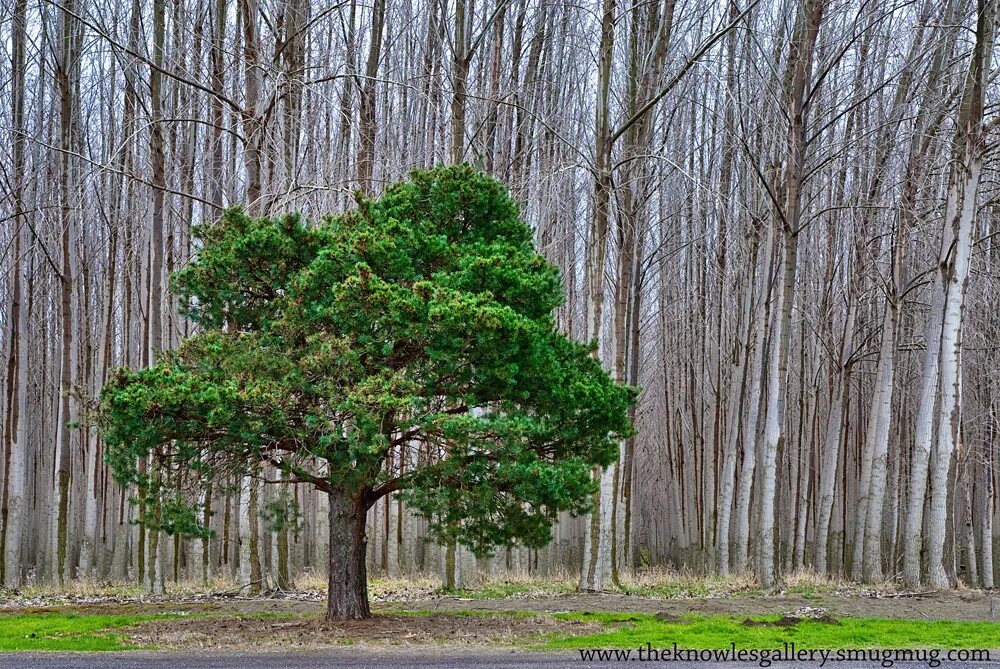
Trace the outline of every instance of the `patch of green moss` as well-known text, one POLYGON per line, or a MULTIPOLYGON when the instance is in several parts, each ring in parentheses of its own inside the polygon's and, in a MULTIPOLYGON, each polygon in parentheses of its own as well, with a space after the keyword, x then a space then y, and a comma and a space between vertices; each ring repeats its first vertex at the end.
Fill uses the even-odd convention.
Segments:
MULTIPOLYGON (((743 624, 743 619, 730 616, 685 616, 681 622, 665 622, 649 614, 590 613, 555 614, 557 618, 597 621, 605 626, 606 631, 578 636, 550 636, 544 647, 554 649, 577 648, 640 648, 648 643, 654 648, 668 648, 674 644, 687 649, 723 649, 735 646, 741 649, 775 649, 793 641, 797 648, 830 650, 875 648, 892 649, 927 648, 964 648, 993 649, 1000 647, 1000 624, 985 622, 972 622, 847 618, 840 619, 837 624, 806 620, 790 626, 748 626, 743 624)), ((774 622, 777 617, 754 617, 752 620, 774 622)))
POLYGON ((17 614, 0 615, 0 651, 110 651, 137 648, 126 644, 127 636, 121 629, 151 620, 178 617, 174 614, 148 615, 82 615, 71 613, 34 613, 29 615, 17 614))

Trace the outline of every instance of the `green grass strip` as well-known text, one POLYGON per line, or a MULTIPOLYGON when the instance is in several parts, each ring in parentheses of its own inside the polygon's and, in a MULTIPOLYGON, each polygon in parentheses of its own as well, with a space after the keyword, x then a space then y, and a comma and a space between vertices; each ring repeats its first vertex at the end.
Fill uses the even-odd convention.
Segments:
POLYGON ((135 649, 135 645, 126 645, 127 635, 117 630, 151 620, 178 617, 174 614, 140 615, 86 615, 67 613, 0 614, 0 651, 109 651, 135 649))
MULTIPOLYGON (((798 648, 827 650, 881 648, 885 649, 952 648, 1000 649, 1000 624, 984 622, 933 621, 859 618, 841 618, 838 624, 804 621, 790 627, 758 626, 744 626, 743 617, 723 616, 684 616, 681 622, 665 622, 650 614, 568 613, 555 615, 559 618, 601 622, 608 630, 601 632, 577 636, 550 637, 545 646, 552 649, 601 648, 640 648, 649 643, 654 648, 670 648, 675 642, 680 648, 709 650, 730 648, 734 643, 737 648, 762 650, 780 648, 786 643, 794 642, 798 648)), ((759 621, 776 621, 778 617, 752 617, 759 621)))

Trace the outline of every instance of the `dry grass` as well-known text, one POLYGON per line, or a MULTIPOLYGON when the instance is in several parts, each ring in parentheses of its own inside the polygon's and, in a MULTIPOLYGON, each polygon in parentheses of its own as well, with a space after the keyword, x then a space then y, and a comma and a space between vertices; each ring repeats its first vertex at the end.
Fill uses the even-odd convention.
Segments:
POLYGON ((660 568, 651 568, 638 571, 632 574, 621 574, 622 590, 632 594, 654 596, 679 597, 726 597, 758 593, 760 589, 755 576, 749 573, 734 575, 728 577, 706 576, 690 570, 680 570, 660 568))
POLYGON ((813 588, 832 591, 843 587, 847 584, 844 581, 811 571, 807 570, 793 572, 785 577, 785 584, 787 588, 813 588))
MULTIPOLYGON (((22 597, 73 597, 77 598, 98 597, 136 597, 144 594, 143 586, 133 581, 124 582, 90 579, 77 579, 66 583, 62 586, 51 584, 33 584, 22 587, 18 592, 22 597)), ((205 584, 198 580, 187 579, 176 582, 168 580, 166 584, 168 591, 173 595, 184 596, 202 594, 209 592, 224 592, 236 590, 235 580, 215 578, 205 584)))
MULTIPOLYGON (((875 596, 902 592, 899 584, 888 580, 881 583, 861 585, 807 571, 799 571, 787 575, 779 588, 765 592, 753 573, 735 574, 727 577, 709 576, 687 569, 648 568, 621 575, 622 591, 628 594, 658 598, 730 598, 750 595, 793 594, 811 598, 826 594, 875 596)), ((466 587, 451 593, 443 591, 440 575, 434 573, 412 574, 396 576, 377 574, 370 579, 369 592, 373 602, 396 602, 432 599, 448 595, 477 600, 535 598, 576 592, 578 575, 564 570, 541 577, 522 570, 497 569, 491 574, 476 573, 466 574, 466 587)), ((77 600, 127 598, 141 598, 144 594, 142 586, 134 582, 113 582, 83 579, 70 582, 61 588, 50 584, 25 585, 14 597, 0 593, 0 605, 15 600, 77 600)), ((205 585, 199 580, 167 581, 170 599, 236 592, 238 587, 234 579, 217 577, 205 585)), ((295 593, 317 599, 321 599, 326 589, 326 576, 309 571, 295 577, 295 593)), ((959 589, 967 589, 961 583, 959 589)))
POLYGON ((840 578, 834 578, 809 571, 798 571, 786 576, 784 580, 784 590, 790 593, 799 594, 807 597, 824 594, 836 594, 848 596, 858 595, 873 596, 894 594, 903 592, 900 583, 890 579, 886 579, 877 583, 863 584, 854 583, 840 578))

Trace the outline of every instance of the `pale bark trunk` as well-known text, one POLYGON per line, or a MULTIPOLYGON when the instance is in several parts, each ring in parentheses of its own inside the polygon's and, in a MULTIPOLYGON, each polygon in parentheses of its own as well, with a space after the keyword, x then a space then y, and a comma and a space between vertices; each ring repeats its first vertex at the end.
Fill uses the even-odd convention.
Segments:
MULTIPOLYGON (((769 352, 765 422, 761 466, 762 470, 758 529, 757 560, 758 576, 763 587, 769 588, 774 586, 776 579, 774 563, 774 521, 776 486, 776 461, 778 450, 784 437, 782 433, 783 407, 781 395, 785 388, 782 378, 786 370, 787 358, 783 351, 787 351, 787 338, 782 335, 786 332, 783 315, 785 302, 792 299, 791 290, 793 283, 787 279, 789 272, 786 268, 786 288, 779 295, 775 310, 774 326, 772 333, 769 352)), ((785 268, 794 267, 794 257, 786 249, 785 268)))
POLYGON ((251 476, 244 476, 241 481, 239 489, 238 518, 239 551, 238 586, 241 593, 254 595, 259 594, 261 586, 260 579, 260 571, 257 553, 257 543, 254 534, 253 502, 255 483, 251 476))
POLYGON ((947 486, 952 456, 961 431, 961 331, 971 256, 973 226, 976 218, 977 199, 985 149, 985 133, 982 127, 986 79, 989 72, 993 46, 994 25, 998 4, 995 0, 979 0, 975 46, 973 50, 958 119, 945 214, 945 225, 951 232, 945 236, 954 239, 954 246, 945 250, 941 267, 945 295, 941 340, 939 425, 938 440, 931 454, 931 496, 927 541, 928 545, 929 585, 939 588, 949 586, 950 578, 944 566, 944 549, 948 496, 947 486))
POLYGON ((984 475, 984 489, 982 495, 982 506, 980 511, 982 519, 980 540, 982 553, 981 565, 982 573, 982 586, 985 590, 994 588, 993 539, 993 516, 995 476, 994 463, 994 446, 997 419, 995 406, 991 406, 988 418, 987 437, 983 445, 984 475))
POLYGON ((241 112, 244 140, 244 165, 246 172, 246 184, 245 195, 247 211, 252 215, 259 215, 263 213, 262 181, 262 154, 265 136, 264 120, 259 109, 262 83, 259 40, 257 29, 257 20, 259 9, 258 0, 241 0, 244 66, 246 71, 244 79, 245 96, 245 105, 241 112))
POLYGON ((773 347, 769 370, 767 405, 762 454, 762 478, 758 554, 758 576, 765 589, 775 585, 774 552, 775 471, 777 454, 784 441, 785 404, 792 308, 795 297, 802 183, 805 157, 805 90, 810 78, 814 47, 824 8, 824 0, 804 0, 791 50, 790 67, 788 153, 785 169, 785 200, 782 218, 783 260, 783 278, 775 309, 774 330, 771 337, 773 347))
POLYGON ((844 423, 844 413, 849 397, 854 350, 854 337, 857 302, 851 297, 849 303, 844 329, 843 342, 838 363, 837 383, 827 424, 826 438, 822 454, 822 465, 819 473, 820 481, 819 504, 816 539, 815 571, 821 575, 828 572, 827 558, 829 531, 831 523, 844 423))
POLYGON ((465 153, 465 136, 467 97, 467 80, 470 61, 469 46, 469 18, 467 14, 467 0, 456 0, 455 25, 453 47, 454 56, 452 77, 453 81, 453 93, 451 109, 452 115, 451 121, 452 132, 451 162, 457 164, 463 161, 465 153))
POLYGON ((215 0, 213 7, 214 18, 211 52, 211 83, 214 93, 210 102, 212 127, 211 132, 211 154, 209 164, 210 188, 210 199, 214 207, 213 215, 220 216, 224 205, 224 141, 223 137, 225 120, 222 96, 225 92, 225 64, 223 55, 225 44, 227 0, 215 0))
POLYGON ((385 0, 375 0, 372 16, 371 37, 367 58, 364 82, 361 86, 359 112, 359 133, 360 145, 357 158, 359 187, 364 194, 371 195, 374 191, 372 183, 373 169, 375 158, 376 122, 375 95, 379 61, 381 57, 382 40, 385 17, 385 0))
POLYGON ((760 406, 760 393, 763 380, 763 367, 767 336, 767 331, 769 292, 768 287, 771 282, 774 249, 773 244, 773 235, 760 230, 759 234, 766 234, 765 251, 759 272, 760 293, 757 299, 753 339, 752 338, 753 354, 749 372, 750 380, 747 391, 747 412, 742 431, 742 448, 743 456, 736 503, 733 567, 737 573, 743 573, 748 569, 751 507, 751 493, 756 474, 756 461, 760 406))
POLYGON ((882 518, 884 506, 889 436, 893 395, 895 337, 897 318, 897 309, 891 295, 886 304, 882 330, 879 360, 876 375, 876 389, 871 411, 868 440, 871 446, 871 472, 865 516, 858 515, 858 524, 862 537, 863 553, 855 546, 855 570, 861 564, 863 577, 867 582, 876 583, 882 581, 882 518))
MULTIPOLYGON (((750 322, 753 303, 753 294, 752 281, 747 280, 745 284, 744 294, 742 299, 743 305, 740 321, 740 333, 736 343, 735 362, 731 375, 729 402, 726 421, 728 429, 720 479, 720 492, 718 504, 718 524, 716 538, 718 553, 717 568, 721 576, 728 576, 730 568, 730 535, 735 485, 737 450, 740 434, 740 414, 744 404, 744 398, 748 398, 749 403, 756 402, 756 397, 744 394, 747 385, 749 361, 751 356, 750 322)), ((751 264, 756 262, 756 240, 755 248, 751 255, 751 264)))
POLYGON ((72 297, 73 287, 73 263, 71 254, 75 246, 71 184, 73 169, 71 157, 74 147, 74 100, 77 66, 76 3, 70 0, 62 11, 59 56, 56 75, 61 111, 60 145, 63 150, 60 157, 61 256, 60 301, 61 331, 59 372, 59 396, 56 447, 57 458, 56 515, 55 549, 53 553, 53 581, 61 586, 71 577, 68 546, 71 458, 70 446, 74 404, 71 398, 75 377, 73 361, 75 317, 72 297))
POLYGON ((904 553, 903 560, 903 580, 908 587, 917 587, 921 581, 921 555, 923 518, 929 470, 931 446, 935 421, 934 408, 937 395, 942 320, 941 313, 944 302, 944 294, 939 272, 935 272, 937 278, 932 284, 932 301, 927 318, 925 342, 925 353, 920 384, 920 400, 914 428, 914 442, 911 460, 909 492, 902 541, 904 553))
MULTIPOLYGON (((587 271, 589 280, 587 307, 588 342, 600 345, 602 328, 606 250, 611 201, 611 151, 609 114, 610 86, 614 29, 615 0, 604 0, 600 48, 599 93, 596 118, 596 147, 593 216, 587 271)), ((585 592, 599 592, 613 585, 612 559, 613 543, 612 513, 616 498, 614 487, 616 467, 612 466, 593 473, 599 480, 599 487, 593 498, 593 507, 588 517, 584 536, 583 559, 579 589, 585 592)), ((600 358, 599 347, 594 354, 600 358)))
POLYGON ((21 563, 27 487, 27 455, 28 311, 24 309, 30 284, 27 275, 28 225, 21 218, 26 214, 23 207, 24 141, 25 52, 27 0, 17 0, 14 8, 12 28, 12 101, 11 118, 13 129, 11 169, 14 182, 12 224, 15 228, 9 273, 13 280, 10 316, 7 408, 9 416, 6 427, 8 452, 5 473, 3 520, 3 586, 13 590, 20 588, 23 568, 21 563))

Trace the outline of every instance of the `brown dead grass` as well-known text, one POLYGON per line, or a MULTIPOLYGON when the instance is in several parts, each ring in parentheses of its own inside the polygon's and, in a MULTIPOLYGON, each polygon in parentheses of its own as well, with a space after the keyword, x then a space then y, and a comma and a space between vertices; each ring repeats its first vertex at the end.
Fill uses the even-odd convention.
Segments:
POLYGON ((294 618, 194 618, 151 621, 140 625, 128 632, 131 642, 137 645, 171 649, 202 649, 225 650, 246 649, 249 641, 256 650, 272 650, 292 648, 318 648, 349 644, 400 645, 422 644, 473 645, 494 644, 511 645, 539 639, 543 635, 555 633, 578 634, 600 630, 600 624, 576 620, 561 620, 545 615, 516 615, 510 614, 470 615, 442 613, 433 615, 378 614, 367 620, 329 623, 317 615, 294 618))

